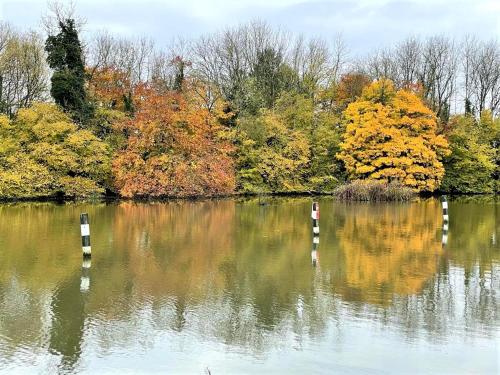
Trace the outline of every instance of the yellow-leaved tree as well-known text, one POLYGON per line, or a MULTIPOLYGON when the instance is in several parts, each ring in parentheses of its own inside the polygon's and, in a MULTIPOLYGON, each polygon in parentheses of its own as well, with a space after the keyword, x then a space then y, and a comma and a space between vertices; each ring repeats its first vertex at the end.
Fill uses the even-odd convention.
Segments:
POLYGON ((348 174, 351 179, 371 179, 389 182, 397 181, 417 191, 433 191, 438 188, 444 175, 444 167, 440 160, 444 156, 449 154, 448 144, 444 136, 436 134, 437 120, 433 112, 425 106, 421 99, 411 91, 403 90, 396 91, 391 80, 381 79, 366 87, 360 98, 348 106, 344 113, 347 124, 346 130, 337 157, 344 162, 348 174))
POLYGON ((0 115, 0 199, 21 199, 50 197, 61 194, 67 197, 91 197, 104 193, 110 179, 111 163, 109 146, 89 131, 80 129, 56 105, 47 103, 34 103, 31 107, 19 110, 15 118, 11 119, 0 115))

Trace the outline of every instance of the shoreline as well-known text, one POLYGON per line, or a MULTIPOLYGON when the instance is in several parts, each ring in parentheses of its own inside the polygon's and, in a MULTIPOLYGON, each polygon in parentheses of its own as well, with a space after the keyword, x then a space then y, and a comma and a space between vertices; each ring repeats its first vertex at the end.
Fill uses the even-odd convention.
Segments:
MULTIPOLYGON (((241 198, 261 198, 284 197, 302 197, 325 196, 335 197, 335 192, 307 191, 296 191, 292 192, 267 192, 263 193, 251 192, 237 192, 230 194, 211 195, 179 196, 145 197, 128 198, 117 195, 106 195, 101 197, 89 198, 73 198, 52 196, 46 197, 14 198, 4 198, 0 197, 0 205, 14 203, 57 203, 61 204, 70 202, 93 202, 105 203, 118 202, 133 202, 142 203, 157 202, 180 201, 198 201, 222 199, 241 198)), ((456 193, 440 191, 436 191, 432 193, 417 193, 414 198, 425 198, 438 197, 442 195, 446 195, 452 198, 457 197, 495 197, 500 196, 500 192, 492 193, 456 193)), ((339 199, 339 201, 350 202, 367 202, 387 203, 391 201, 355 201, 339 199)))

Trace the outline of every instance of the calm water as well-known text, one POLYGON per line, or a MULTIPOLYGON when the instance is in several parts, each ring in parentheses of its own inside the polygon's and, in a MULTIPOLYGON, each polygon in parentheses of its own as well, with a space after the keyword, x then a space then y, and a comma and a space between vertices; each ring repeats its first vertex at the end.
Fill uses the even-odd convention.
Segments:
POLYGON ((21 204, 0 206, 0 373, 42 373, 67 372, 90 373, 125 372, 200 373, 222 374, 263 372, 274 373, 499 373, 500 346, 500 273, 499 204, 491 199, 450 201, 450 223, 447 243, 443 246, 440 202, 433 199, 407 204, 343 204, 321 198, 321 235, 316 254, 313 250, 310 216, 311 200, 307 198, 287 199, 266 199, 267 205, 259 205, 259 200, 226 200, 201 202, 85 204, 21 204), (90 269, 82 268, 79 220, 80 212, 89 212, 91 224, 92 258, 90 269))

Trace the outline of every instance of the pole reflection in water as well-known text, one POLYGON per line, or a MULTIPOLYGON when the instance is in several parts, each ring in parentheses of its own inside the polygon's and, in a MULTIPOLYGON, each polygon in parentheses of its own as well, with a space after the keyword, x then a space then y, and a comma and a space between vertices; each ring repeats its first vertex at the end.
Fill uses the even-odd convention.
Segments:
POLYGON ((318 250, 319 242, 319 238, 318 236, 314 236, 313 238, 313 242, 311 254, 312 263, 313 267, 317 267, 315 266, 319 265, 319 255, 318 250))
POLYGON ((448 241, 448 222, 444 222, 443 224, 442 231, 442 246, 444 247, 447 245, 448 241))
POLYGON ((80 287, 80 291, 84 293, 88 291, 90 286, 90 274, 91 262, 91 258, 87 257, 83 257, 82 267, 81 278, 80 287))
POLYGON ((52 318, 50 332, 49 349, 51 353, 60 357, 61 361, 59 366, 60 372, 73 372, 80 358, 82 351, 82 340, 84 332, 85 311, 84 306, 84 295, 80 292, 82 280, 79 275, 76 273, 66 281, 61 283, 53 295, 51 304, 52 318))
POLYGON ((442 196, 441 198, 443 215, 442 236, 442 245, 444 248, 447 244, 448 240, 448 231, 449 221, 448 208, 448 204, 446 196, 442 196))

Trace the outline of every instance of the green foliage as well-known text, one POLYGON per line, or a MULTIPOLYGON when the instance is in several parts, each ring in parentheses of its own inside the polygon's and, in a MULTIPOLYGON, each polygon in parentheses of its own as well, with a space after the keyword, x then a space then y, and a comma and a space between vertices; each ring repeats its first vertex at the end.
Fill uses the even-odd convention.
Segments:
POLYGON ((239 121, 236 142, 238 147, 237 158, 237 174, 238 188, 245 192, 285 192, 314 190, 319 191, 331 191, 337 184, 336 172, 340 170, 339 164, 334 156, 337 151, 340 140, 340 134, 337 126, 338 120, 331 114, 327 112, 316 114, 312 100, 294 92, 283 92, 276 102, 273 110, 262 110, 259 115, 244 118, 239 121))
POLYGON ((445 191, 457 193, 490 193, 498 191, 498 152, 500 121, 493 121, 491 113, 485 112, 478 121, 470 115, 456 116, 450 120, 450 131, 448 138, 452 153, 444 160, 445 170, 445 176, 441 188, 445 191))
POLYGON ((79 40, 78 33, 75 27, 74 20, 69 19, 59 23, 60 32, 56 35, 51 35, 47 38, 45 48, 48 54, 47 61, 50 67, 54 72, 51 78, 51 94, 57 104, 67 111, 78 124, 83 125, 93 116, 93 108, 87 99, 87 95, 85 89, 85 74, 82 48, 79 40))
POLYGON ((257 57, 257 61, 253 68, 251 75, 251 78, 253 78, 256 89, 263 102, 263 107, 268 108, 272 108, 275 102, 283 90, 291 89, 292 84, 296 80, 294 72, 285 64, 284 59, 281 53, 271 48, 267 48, 263 51, 258 53, 257 57))
POLYGON ((48 197, 60 194, 73 198, 88 197, 103 194, 110 181, 110 151, 109 146, 102 142, 88 130, 79 130, 75 124, 52 104, 35 103, 31 108, 20 110, 16 118, 10 121, 4 117, 0 117, 0 197, 14 199, 48 197))
POLYGON ((244 191, 265 191, 278 192, 307 190, 304 181, 304 175, 309 159, 309 143, 303 132, 296 130, 287 127, 283 120, 271 111, 264 111, 260 116, 245 119, 241 122, 238 142, 240 147, 238 154, 237 167, 239 171, 237 175, 240 189, 244 191))
POLYGON ((126 138, 125 134, 114 129, 114 125, 124 121, 127 119, 127 115, 122 111, 102 107, 96 108, 95 116, 88 122, 88 130, 92 131, 95 135, 109 145, 112 150, 119 150, 126 142, 126 138))

